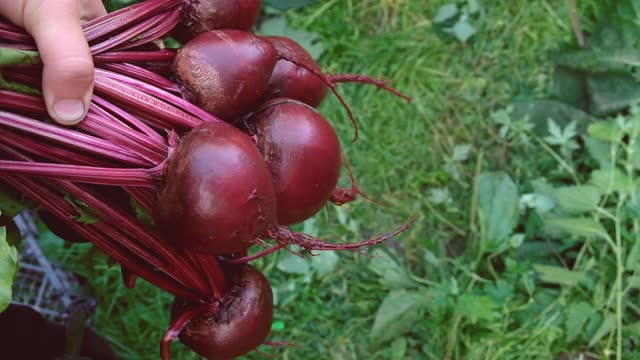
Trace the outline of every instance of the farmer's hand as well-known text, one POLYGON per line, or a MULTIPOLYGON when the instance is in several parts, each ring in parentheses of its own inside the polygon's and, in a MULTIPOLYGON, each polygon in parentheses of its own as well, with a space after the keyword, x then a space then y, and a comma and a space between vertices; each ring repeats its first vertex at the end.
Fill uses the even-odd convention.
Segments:
POLYGON ((106 14, 106 10, 100 0, 0 0, 0 14, 17 25, 23 27, 34 37, 44 65, 43 78, 43 94, 49 114, 57 122, 64 125, 72 125, 82 120, 87 112, 93 90, 94 68, 88 45, 81 28, 81 24, 87 21, 106 14))

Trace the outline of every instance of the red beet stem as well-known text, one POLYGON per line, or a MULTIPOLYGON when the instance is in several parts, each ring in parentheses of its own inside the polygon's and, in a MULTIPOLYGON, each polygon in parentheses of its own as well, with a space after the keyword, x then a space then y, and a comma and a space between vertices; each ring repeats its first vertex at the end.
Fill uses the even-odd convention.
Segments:
POLYGON ((326 242, 306 234, 293 232, 282 226, 274 228, 268 229, 268 236, 275 240, 281 244, 291 244, 296 245, 309 251, 316 250, 334 250, 357 251, 362 251, 368 248, 381 243, 400 234, 408 229, 410 225, 414 220, 410 219, 409 221, 391 233, 378 237, 353 243, 345 243, 339 244, 326 242))
POLYGON ((190 254, 191 258, 199 264, 209 284, 209 288, 213 291, 214 298, 221 299, 226 291, 228 286, 222 269, 216 256, 191 252, 190 254))
POLYGON ((128 63, 108 63, 104 64, 101 64, 100 67, 109 71, 127 76, 127 77, 136 79, 159 88, 168 92, 175 94, 180 94, 181 91, 178 85, 153 72, 141 67, 128 63))
POLYGON ((188 113, 195 117, 197 117, 200 122, 223 122, 222 120, 208 113, 191 103, 175 95, 150 84, 130 77, 100 69, 96 69, 96 74, 108 78, 137 89, 146 93, 151 96, 166 102, 170 105, 188 113))
POLYGON ((95 63, 101 66, 112 63, 134 63, 139 62, 144 63, 153 61, 172 62, 177 52, 171 49, 163 49, 165 50, 151 51, 116 51, 93 55, 94 64, 95 63))
POLYGON ((123 236, 113 229, 101 222, 91 225, 82 225, 73 220, 78 215, 75 209, 60 195, 51 191, 40 182, 24 177, 13 177, 0 173, 0 178, 20 192, 37 202, 46 210, 52 213, 59 219, 75 230, 78 234, 87 239, 121 264, 123 264, 144 278, 151 283, 168 292, 178 296, 196 300, 200 298, 195 293, 154 269, 144 260, 136 256, 121 246, 119 240, 123 236))
POLYGON ((126 187, 125 190, 134 200, 138 202, 148 214, 152 214, 155 202, 155 196, 152 190, 147 188, 135 187, 126 187))
POLYGON ((76 151, 71 151, 61 147, 52 145, 44 141, 34 139, 30 137, 21 134, 0 129, 0 142, 35 156, 52 161, 70 164, 93 166, 108 166, 108 163, 92 157, 90 157, 76 151))
POLYGON ((389 86, 386 81, 359 74, 331 74, 326 76, 329 81, 334 84, 339 83, 363 83, 373 85, 396 96, 401 98, 410 103, 413 100, 408 96, 402 93, 398 90, 394 88, 389 86))
POLYGON ((108 141, 65 128, 58 126, 45 123, 26 117, 4 111, 0 111, 0 125, 32 135, 57 142, 98 155, 127 164, 142 166, 148 163, 145 160, 133 153, 117 146, 108 141))
POLYGON ((123 121, 147 136, 150 141, 154 142, 156 146, 163 154, 167 147, 165 139, 159 134, 142 121, 126 111, 99 97, 94 95, 91 101, 95 104, 119 118, 123 121))
POLYGON ((30 36, 26 34, 12 31, 13 30, 0 29, 0 40, 11 42, 26 44, 32 44, 34 39, 30 36))
POLYGON ((162 12, 176 8, 184 3, 184 0, 148 0, 124 8, 88 22, 84 24, 83 28, 87 41, 91 41, 103 36, 113 31, 119 31, 124 28, 128 27, 137 22, 145 19, 162 12))
POLYGON ((121 273, 123 281, 124 286, 129 289, 131 289, 135 288, 135 284, 137 279, 137 276, 124 266, 121 265, 121 273))
POLYGON ((123 49, 123 45, 139 45, 159 39, 168 33, 178 22, 179 13, 169 12, 155 15, 123 31, 119 30, 115 36, 110 37, 106 40, 91 46, 90 49, 91 53, 95 55, 115 49, 123 49), (153 31, 148 33, 149 29, 153 31), (170 29, 167 25, 171 26, 170 29))
POLYGON ((103 185, 134 187, 154 187, 154 183, 158 180, 161 175, 164 164, 153 169, 138 169, 106 168, 76 165, 28 162, 5 160, 0 160, 0 171, 8 173, 33 176, 51 179, 64 180, 103 185))
POLYGON ((124 104, 130 107, 141 109, 149 116, 155 117, 156 121, 160 121, 168 126, 168 128, 172 128, 176 126, 190 129, 196 126, 203 121, 165 102, 142 91, 114 80, 107 76, 101 74, 99 69, 96 69, 95 84, 95 91, 124 104))
POLYGON ((106 221, 111 223, 130 238, 142 243, 142 247, 135 242, 129 242, 126 246, 140 256, 148 258, 150 263, 176 280, 187 285, 198 292, 198 294, 207 295, 209 291, 204 281, 190 267, 187 261, 166 243, 161 240, 129 215, 117 207, 111 206, 103 199, 99 198, 80 186, 69 182, 57 181, 61 189, 82 201, 102 215, 106 221))
POLYGON ((168 13, 161 17, 159 16, 152 26, 136 35, 130 42, 125 42, 113 48, 115 50, 120 51, 135 48, 141 45, 147 44, 163 38, 173 30, 180 21, 182 16, 180 11, 174 11, 169 13, 168 13))
POLYGON ((228 264, 246 264, 257 259, 264 257, 281 249, 289 245, 285 243, 281 243, 274 246, 269 247, 269 248, 250 256, 246 256, 238 258, 230 259, 222 259, 222 261, 228 264))

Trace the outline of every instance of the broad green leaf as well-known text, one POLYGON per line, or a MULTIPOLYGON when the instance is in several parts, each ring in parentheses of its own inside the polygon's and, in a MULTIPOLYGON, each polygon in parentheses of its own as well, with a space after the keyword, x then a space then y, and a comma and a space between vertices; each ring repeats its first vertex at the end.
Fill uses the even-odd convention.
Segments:
POLYGON ((583 111, 588 111, 588 96, 586 88, 585 75, 583 72, 573 70, 565 67, 560 66, 555 69, 553 76, 553 94, 554 98, 570 106, 583 111))
POLYGON ((640 322, 636 322, 625 326, 624 328, 625 332, 629 332, 629 333, 633 334, 634 337, 639 338, 640 338, 640 322))
POLYGON ((407 345, 407 338, 405 337, 401 337, 393 341, 390 347, 391 357, 390 355, 391 360, 402 360, 406 359, 407 345))
POLYGON ((612 114, 625 109, 634 104, 640 102, 640 83, 630 75, 616 74, 607 74, 605 75, 593 75, 588 77, 587 84, 590 97, 590 113, 599 116, 604 116, 612 114))
POLYGON ((594 310, 591 305, 583 301, 576 303, 572 303, 567 306, 567 310, 565 311, 566 321, 566 341, 569 343, 575 340, 582 332, 582 330, 589 319, 591 315, 594 310))
POLYGON ((608 169, 612 167, 612 156, 611 150, 613 145, 609 142, 594 139, 590 137, 585 137, 584 140, 588 151, 591 156, 598 162, 599 166, 602 170, 608 169))
POLYGON ((303 275, 308 274, 310 270, 310 266, 308 261, 296 255, 288 253, 284 257, 279 260, 277 264, 277 268, 281 271, 291 274, 303 275))
POLYGON ((596 170, 591 173, 590 183, 598 188, 602 193, 621 192, 632 191, 634 187, 633 182, 625 173, 618 169, 609 169, 605 170, 596 170))
POLYGON ((640 271, 640 240, 636 239, 636 240, 627 257, 626 262, 626 268, 630 270, 636 271, 640 271))
POLYGON ((608 238, 608 234, 603 226, 595 220, 590 218, 554 218, 550 219, 545 219, 545 225, 551 230, 556 230, 567 233, 571 235, 582 237, 595 237, 608 238))
POLYGON ((321 251, 311 257, 311 266, 320 277, 326 276, 326 275, 331 273, 336 268, 339 258, 335 251, 321 251))
POLYGON ((508 247, 508 240, 517 222, 519 197, 517 186, 506 173, 500 172, 486 172, 479 175, 477 180, 478 184, 478 200, 480 216, 483 222, 486 236, 489 245, 487 251, 494 251, 508 247))
POLYGON ((640 30, 637 25, 632 21, 625 21, 619 18, 614 19, 603 19, 601 23, 605 26, 599 26, 595 32, 591 36, 589 48, 568 51, 560 55, 556 60, 558 64, 574 69, 592 72, 625 72, 630 67, 635 67, 640 66, 640 54, 637 49, 640 49, 640 30))
POLYGON ((458 6, 454 3, 450 3, 442 6, 437 10, 436 14, 433 19, 433 23, 442 23, 452 19, 458 14, 458 6))
POLYGON ((589 125, 588 130, 588 134, 594 139, 607 142, 611 142, 615 141, 620 138, 623 134, 622 130, 618 126, 615 121, 599 121, 593 123, 589 125))
POLYGON ((490 320, 496 316, 495 310, 499 307, 490 297, 466 293, 459 297, 456 305, 455 312, 458 315, 468 319, 472 323, 476 323, 481 320, 490 320))
POLYGON ((402 266, 391 257, 390 253, 378 249, 373 252, 373 258, 369 264, 369 269, 381 277, 381 281, 386 288, 395 289, 400 289, 414 287, 417 285, 411 278, 403 266, 402 266))
POLYGON ((578 108, 573 107, 559 101, 551 100, 533 100, 531 101, 516 102, 511 117, 514 119, 521 119, 527 117, 534 126, 534 130, 538 135, 543 136, 547 135, 548 129, 548 119, 553 119, 558 126, 564 128, 570 123, 575 121, 578 134, 585 132, 588 124, 598 120, 578 108))
POLYGON ((287 10, 293 8, 297 8, 307 6, 319 0, 264 0, 264 4, 276 8, 280 10, 287 10))
POLYGON ((14 247, 9 245, 6 239, 6 230, 4 227, 0 227, 0 312, 4 311, 8 306, 12 297, 12 286, 15 274, 18 267, 18 256, 17 249, 14 247))
POLYGON ((597 187, 588 185, 580 185, 576 186, 567 186, 555 189, 554 191, 554 195, 556 202, 563 211, 570 214, 577 214, 587 212, 595 209, 599 203, 601 195, 599 190, 597 187))
POLYGON ((427 298, 426 293, 413 292, 402 290, 397 290, 389 293, 378 308, 370 335, 374 342, 378 343, 382 343, 402 335, 413 328, 413 326, 418 319, 418 313, 421 306, 425 304, 427 298))
POLYGON ((581 272, 569 270, 561 267, 544 265, 533 265, 534 269, 539 275, 541 281, 548 283, 571 286, 575 286, 576 285, 585 279, 585 274, 581 272))
POLYGON ((605 316, 605 317, 600 326, 596 332, 591 338, 588 345, 589 347, 593 347, 597 343, 605 336, 615 329, 616 325, 616 318, 614 314, 609 314, 605 316))
POLYGON ((459 21, 451 28, 446 31, 451 33, 461 42, 467 42, 471 37, 477 33, 477 29, 473 26, 465 19, 461 17, 459 21))
POLYGON ((640 287, 640 275, 636 274, 637 275, 634 275, 628 279, 627 284, 628 287, 634 289, 639 289, 640 287))

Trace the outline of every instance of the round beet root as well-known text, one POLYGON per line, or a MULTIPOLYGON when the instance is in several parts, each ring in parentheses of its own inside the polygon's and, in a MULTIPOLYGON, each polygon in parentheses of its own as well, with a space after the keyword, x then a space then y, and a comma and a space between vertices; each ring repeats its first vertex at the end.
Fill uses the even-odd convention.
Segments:
MULTIPOLYGON (((270 284, 261 272, 250 266, 243 266, 238 275, 235 287, 220 301, 220 305, 214 312, 201 315, 191 320, 180 333, 179 338, 185 345, 200 355, 210 360, 221 360, 232 359, 252 351, 265 341, 271 329, 273 317, 273 296, 270 284)), ((176 300, 172 310, 172 318, 176 317, 188 306, 185 302, 176 300)))
POLYGON ((278 224, 289 225, 303 221, 321 210, 333 193, 340 175, 341 163, 341 150, 339 140, 332 126, 314 109, 307 105, 298 101, 286 99, 274 99, 265 104, 250 121, 254 127, 256 142, 266 161, 272 174, 276 196, 278 224))
POLYGON ((215 30, 203 33, 197 36, 185 45, 178 53, 173 64, 174 73, 183 90, 183 94, 187 99, 213 114, 227 121, 234 121, 237 117, 253 110, 258 106, 268 87, 271 76, 277 60, 277 52, 271 43, 265 39, 244 31, 234 30, 215 30))
POLYGON ((181 22, 174 30, 173 36, 184 43, 190 40, 197 35, 209 30, 228 29, 234 29, 247 31, 251 30, 255 23, 259 14, 261 6, 261 0, 187 0, 183 9, 183 17, 181 22))
POLYGON ((270 80, 267 98, 289 98, 301 101, 313 107, 317 107, 327 95, 327 87, 320 77, 295 63, 302 64, 315 71, 319 74, 322 73, 321 67, 315 60, 301 45, 289 38, 278 36, 266 37, 280 54, 284 54, 288 59, 295 60, 296 63, 282 59, 277 62, 270 80))
POLYGON ((154 214, 155 223, 167 240, 180 247, 198 252, 219 255, 245 251, 253 240, 265 232, 267 225, 275 223, 275 197, 269 170, 260 153, 247 135, 229 124, 221 123, 205 123, 193 129, 175 150, 168 161, 164 183, 160 191, 154 214))

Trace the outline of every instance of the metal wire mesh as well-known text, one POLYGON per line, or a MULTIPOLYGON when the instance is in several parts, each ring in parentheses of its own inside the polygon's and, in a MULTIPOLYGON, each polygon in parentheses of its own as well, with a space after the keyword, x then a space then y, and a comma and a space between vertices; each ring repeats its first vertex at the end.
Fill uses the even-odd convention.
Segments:
POLYGON ((13 218, 23 237, 23 244, 19 261, 19 268, 13 286, 13 303, 30 306, 40 313, 49 320, 56 323, 64 324, 69 315, 69 310, 72 304, 82 299, 79 280, 73 273, 66 271, 59 265, 51 262, 45 257, 38 244, 39 231, 30 212, 26 211, 13 218))

